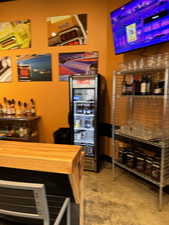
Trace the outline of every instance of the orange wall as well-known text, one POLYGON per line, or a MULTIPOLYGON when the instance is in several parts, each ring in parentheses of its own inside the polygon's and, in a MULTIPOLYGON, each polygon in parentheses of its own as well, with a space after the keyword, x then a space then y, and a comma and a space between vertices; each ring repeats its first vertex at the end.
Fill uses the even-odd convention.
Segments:
POLYGON ((90 51, 99 51, 99 73, 103 74, 107 78, 107 17, 108 19, 107 10, 107 1, 89 0, 63 0, 59 1, 53 0, 17 0, 13 2, 0 3, 0 22, 12 21, 26 19, 31 19, 32 23, 32 47, 29 49, 7 50, 1 51, 1 56, 11 56, 13 64, 13 82, 9 83, 0 83, 0 103, 3 97, 12 98, 23 101, 28 101, 33 97, 36 103, 38 115, 42 117, 40 125, 40 134, 41 142, 53 142, 52 133, 59 128, 68 126, 67 116, 68 110, 68 83, 59 81, 58 68, 58 53, 63 52, 90 51), (75 46, 47 47, 47 34, 46 17, 74 14, 81 14, 86 12, 88 15, 88 45, 75 46), (17 82, 16 57, 17 55, 28 54, 45 54, 50 52, 52 55, 52 72, 53 82, 17 82))
MULTIPOLYGON (((41 142, 53 142, 52 133, 61 127, 67 127, 68 125, 67 116, 69 108, 68 91, 68 83, 59 81, 58 62, 58 53, 65 52, 90 51, 99 51, 99 73, 105 77, 107 82, 107 87, 105 107, 103 118, 104 122, 111 123, 112 107, 112 71, 117 69, 120 62, 127 60, 140 54, 140 51, 119 55, 114 55, 113 41, 109 14, 113 10, 130 1, 127 0, 107 0, 103 1, 93 0, 64 0, 60 1, 52 0, 17 0, 13 2, 0 3, 0 14, 1 12, 0 22, 27 19, 31 19, 32 23, 32 46, 30 49, 6 50, 1 51, 1 56, 12 56, 13 64, 13 82, 9 83, 0 83, 0 103, 3 97, 12 98, 23 101, 28 101, 33 97, 36 102, 38 114, 42 117, 40 124, 40 136, 41 142), (88 15, 88 45, 71 46, 49 47, 47 45, 47 34, 46 17, 87 13, 88 15), (53 82, 17 82, 16 55, 29 54, 45 54, 50 52, 52 55, 52 72, 53 82)), ((111 138, 103 137, 101 139, 101 152, 107 155, 111 156, 112 142, 111 138)), ((144 52, 146 55, 157 52, 157 48, 156 46, 151 48, 147 48, 144 52)), ((169 44, 163 44, 158 49, 164 50, 165 49, 169 49, 169 44)))

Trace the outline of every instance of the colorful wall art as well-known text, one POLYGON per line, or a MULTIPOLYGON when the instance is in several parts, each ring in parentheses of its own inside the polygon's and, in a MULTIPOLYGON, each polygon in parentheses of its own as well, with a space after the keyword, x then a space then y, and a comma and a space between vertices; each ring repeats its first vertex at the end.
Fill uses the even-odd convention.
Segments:
POLYGON ((5 22, 1 22, 0 25, 0 50, 7 49, 15 49, 30 48, 31 46, 31 39, 30 20, 24 20, 22 21, 5 22))
POLYGON ((58 16, 52 17, 48 17, 47 19, 48 33, 48 46, 54 46, 73 45, 79 45, 86 44, 87 40, 87 14, 75 14, 77 15, 58 16))
POLYGON ((5 56, 7 57, 0 57, 0 82, 8 82, 12 81, 12 72, 11 61, 11 57, 5 56))
POLYGON ((98 70, 98 52, 94 51, 92 52, 83 52, 65 53, 60 53, 59 56, 59 71, 60 79, 61 81, 68 80, 69 75, 95 74, 97 74, 98 70))
POLYGON ((34 54, 32 55, 25 55, 17 56, 17 62, 18 76, 18 80, 21 81, 50 81, 52 80, 51 75, 51 54, 44 54, 42 55, 34 54))

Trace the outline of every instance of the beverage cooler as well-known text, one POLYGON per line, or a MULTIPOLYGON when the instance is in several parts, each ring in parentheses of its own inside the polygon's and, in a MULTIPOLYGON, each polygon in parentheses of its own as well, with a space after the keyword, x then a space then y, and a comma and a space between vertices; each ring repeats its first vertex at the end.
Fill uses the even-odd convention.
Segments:
POLYGON ((85 169, 97 172, 99 168, 99 160, 98 162, 99 154, 98 132, 99 128, 100 101, 101 97, 101 81, 103 78, 99 75, 73 75, 75 76, 70 76, 69 80, 70 94, 70 108, 71 120, 70 124, 71 130, 71 142, 75 145, 82 145, 85 153, 85 160, 84 167, 85 169))

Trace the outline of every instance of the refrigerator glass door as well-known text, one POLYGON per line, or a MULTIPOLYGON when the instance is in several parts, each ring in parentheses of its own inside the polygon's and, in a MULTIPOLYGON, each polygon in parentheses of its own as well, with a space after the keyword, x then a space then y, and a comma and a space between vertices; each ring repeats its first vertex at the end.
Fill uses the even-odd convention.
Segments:
POLYGON ((94 89, 80 89, 77 88, 73 89, 73 105, 74 125, 74 144, 88 146, 85 150, 86 155, 87 155, 94 156, 93 147, 95 144, 95 137, 94 139, 95 133, 95 129, 94 125, 95 119, 95 100, 94 102, 95 97, 95 93, 94 89))

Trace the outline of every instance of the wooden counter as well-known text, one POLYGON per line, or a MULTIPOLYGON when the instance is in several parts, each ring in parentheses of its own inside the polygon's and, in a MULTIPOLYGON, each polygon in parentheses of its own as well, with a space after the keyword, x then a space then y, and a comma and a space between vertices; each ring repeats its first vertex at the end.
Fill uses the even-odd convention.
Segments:
POLYGON ((29 170, 65 174, 69 176, 69 180, 72 187, 73 193, 76 203, 82 203, 81 196, 81 178, 83 167, 83 155, 81 151, 81 146, 69 145, 56 144, 38 143, 20 142, 10 141, 0 141, 0 167, 12 168, 29 170))

